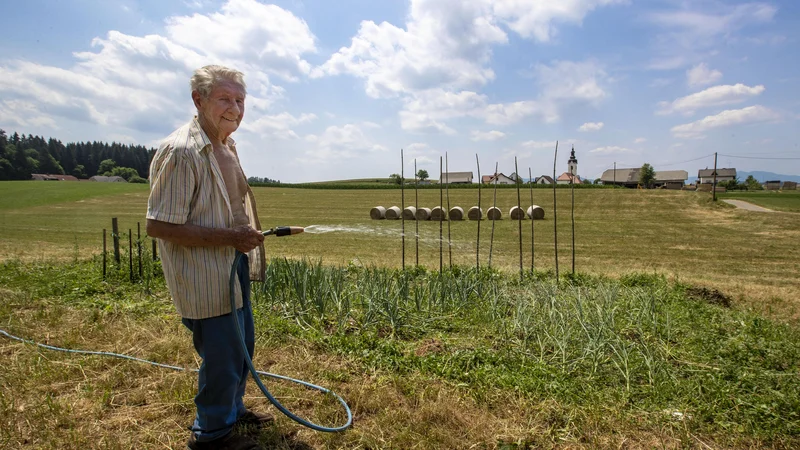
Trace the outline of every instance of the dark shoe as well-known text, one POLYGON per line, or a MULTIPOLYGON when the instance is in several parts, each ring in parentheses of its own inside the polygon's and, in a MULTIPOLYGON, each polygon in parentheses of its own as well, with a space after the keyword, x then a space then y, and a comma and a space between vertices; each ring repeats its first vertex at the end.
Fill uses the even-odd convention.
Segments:
POLYGON ((275 419, 273 415, 268 413, 259 413, 251 410, 247 410, 244 414, 237 419, 237 425, 254 426, 259 428, 270 425, 274 422, 275 419))
POLYGON ((187 444, 187 448, 191 450, 258 450, 260 448, 256 441, 248 437, 240 435, 233 431, 222 437, 211 441, 201 442, 197 441, 194 433, 192 433, 187 444))

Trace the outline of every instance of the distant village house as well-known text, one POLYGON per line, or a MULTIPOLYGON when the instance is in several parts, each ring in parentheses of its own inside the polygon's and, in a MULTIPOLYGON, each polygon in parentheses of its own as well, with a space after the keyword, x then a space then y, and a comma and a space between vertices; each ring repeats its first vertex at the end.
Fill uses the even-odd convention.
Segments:
POLYGON ((126 183, 127 181, 123 178, 119 176, 94 176, 89 179, 90 181, 99 182, 119 182, 126 183))
MULTIPOLYGON (((611 169, 604 171, 601 177, 602 184, 607 185, 617 185, 635 189, 639 184, 641 168, 624 168, 622 169, 611 169)), ((655 172, 654 187, 679 190, 683 188, 688 177, 688 172, 683 170, 673 170, 671 171, 659 171, 655 172)))
POLYGON ((75 177, 70 175, 54 174, 32 174, 32 180, 43 181, 80 181, 75 177))
MULTIPOLYGON (((735 168, 718 168, 716 176, 716 182, 719 183, 723 181, 731 181, 735 179, 737 175, 735 168)), ((714 169, 701 169, 698 173, 698 184, 712 184, 714 181, 714 169)))
POLYGON ((511 177, 507 176, 502 173, 498 173, 493 175, 486 175, 482 177, 482 182, 485 184, 495 184, 496 179, 496 184, 503 185, 508 185, 515 184, 515 181, 511 177))
POLYGON ((446 172, 441 175, 440 183, 453 184, 469 184, 473 183, 473 172, 446 172))

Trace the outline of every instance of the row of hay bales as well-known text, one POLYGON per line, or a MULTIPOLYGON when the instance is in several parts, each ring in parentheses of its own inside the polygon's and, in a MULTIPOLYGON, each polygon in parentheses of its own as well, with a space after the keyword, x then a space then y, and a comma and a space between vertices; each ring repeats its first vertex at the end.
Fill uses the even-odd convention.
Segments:
MULTIPOLYGON (((460 221, 465 219, 464 209, 458 206, 452 207, 446 215, 441 205, 433 208, 417 208, 413 206, 409 206, 402 210, 397 205, 386 208, 382 206, 375 206, 370 211, 370 217, 374 220, 397 220, 402 219, 406 220, 433 221, 460 221)), ((513 220, 525 220, 529 218, 533 220, 543 220, 545 216, 544 209, 536 204, 528 207, 525 213, 519 206, 513 206, 509 211, 509 217, 513 220)), ((484 211, 475 205, 467 211, 466 217, 470 220, 480 220, 484 219, 484 211)), ((502 211, 496 207, 492 207, 487 210, 485 217, 491 220, 503 220, 502 211)))

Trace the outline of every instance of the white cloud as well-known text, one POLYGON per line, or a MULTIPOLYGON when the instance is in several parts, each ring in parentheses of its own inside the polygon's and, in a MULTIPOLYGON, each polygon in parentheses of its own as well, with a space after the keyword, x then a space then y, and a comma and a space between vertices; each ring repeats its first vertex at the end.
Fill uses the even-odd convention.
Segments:
POLYGON ((636 138, 634 141, 635 144, 638 144, 643 143, 647 141, 647 139, 645 138, 639 137, 641 138, 636 138))
POLYGON ((505 133, 498 131, 494 130, 486 132, 476 131, 471 131, 471 140, 476 141, 495 141, 505 137, 505 133))
POLYGON ((579 106, 596 106, 608 95, 600 85, 608 79, 605 71, 594 61, 575 62, 569 61, 556 61, 549 65, 539 64, 535 66, 536 84, 540 93, 536 99, 505 103, 489 104, 487 96, 471 91, 463 91, 455 92, 443 89, 430 89, 407 96, 403 110, 399 113, 402 127, 405 131, 454 134, 455 130, 446 124, 447 120, 465 117, 475 118, 493 125, 510 125, 532 116, 543 122, 552 123, 559 121, 564 108, 579 106))
POLYGON ((266 5, 253 0, 230 0, 222 6, 221 12, 207 15, 198 14, 174 17, 167 20, 167 34, 173 42, 202 54, 226 60, 245 61, 263 68, 268 72, 293 80, 300 74, 308 74, 311 69, 310 64, 301 58, 302 54, 316 52, 315 38, 305 21, 295 16, 291 12, 274 5, 266 5))
POLYGON ((0 102, 0 123, 7 124, 12 124, 21 128, 42 126, 57 129, 58 127, 55 121, 50 117, 41 113, 38 109, 36 104, 28 101, 16 100, 4 100, 0 102))
POLYGON ((602 122, 597 122, 595 123, 591 122, 587 122, 589 123, 585 123, 579 127, 579 131, 584 132, 598 131, 602 129, 604 127, 604 123, 602 122))
POLYGON ((532 140, 530 141, 526 141, 520 144, 523 148, 534 149, 543 149, 541 148, 550 149, 554 149, 557 141, 536 141, 532 140))
POLYGON ((412 0, 405 29, 386 22, 379 24, 364 20, 350 46, 341 49, 322 65, 312 72, 312 76, 349 74, 365 79, 367 94, 375 98, 385 98, 435 88, 452 90, 469 89, 484 85, 494 79, 495 74, 487 65, 492 53, 492 45, 507 44, 509 35, 499 26, 502 22, 523 37, 546 41, 556 32, 555 23, 580 23, 589 12, 600 6, 625 3, 625 0, 571 0, 564 2, 536 2, 513 0, 412 0))
POLYGON ((722 78, 722 73, 717 70, 711 70, 705 63, 701 63, 686 71, 687 79, 687 84, 691 87, 697 87, 704 86, 716 83, 720 79, 722 78))
POLYGON ((596 154, 607 155, 625 153, 630 153, 634 151, 625 147, 615 146, 605 146, 603 147, 598 147, 594 149, 589 151, 589 153, 594 153, 596 154))
POLYGON ((700 109, 711 107, 715 107, 740 103, 759 95, 765 91, 765 87, 762 85, 751 87, 741 84, 734 85, 725 85, 715 86, 694 94, 677 99, 672 102, 660 102, 656 114, 661 115, 669 115, 675 113, 680 113, 686 115, 690 115, 700 109))
POLYGON ((470 117, 482 119, 491 124, 507 124, 534 115, 547 122, 558 121, 563 104, 574 102, 595 103, 607 95, 599 84, 608 78, 596 62, 582 62, 556 61, 550 65, 538 64, 533 68, 542 91, 537 99, 503 104, 489 104, 485 96, 478 93, 481 87, 494 80, 495 74, 489 65, 493 46, 507 44, 509 37, 500 25, 506 25, 523 37, 546 41, 554 35, 556 23, 581 23, 585 15, 597 7, 625 2, 621 0, 572 0, 560 3, 539 2, 535 3, 513 0, 412 0, 405 29, 386 22, 378 24, 365 20, 348 47, 344 47, 311 72, 312 77, 348 74, 364 79, 366 94, 374 98, 401 98, 406 107, 400 112, 401 127, 406 131, 451 134, 455 131, 445 121, 460 117, 470 117))
POLYGON ((413 169, 413 161, 416 160, 418 169, 423 165, 428 165, 436 163, 438 169, 438 164, 440 153, 431 148, 427 143, 413 143, 404 147, 404 153, 407 163, 408 161, 413 169))
POLYGON ((494 78, 494 72, 484 65, 490 60, 491 44, 505 44, 508 38, 491 13, 491 3, 484 1, 448 1, 416 0, 411 3, 406 29, 384 22, 378 25, 371 21, 363 21, 350 46, 342 48, 321 66, 312 72, 313 77, 328 75, 349 74, 365 79, 367 94, 374 98, 387 98, 433 88, 461 89, 483 85, 494 78))
POLYGON ((297 117, 285 112, 275 115, 261 115, 254 121, 244 121, 241 126, 241 129, 255 133, 263 137, 269 137, 279 139, 298 139, 298 135, 290 127, 314 121, 318 117, 314 114, 302 114, 297 117))
POLYGON ((714 129, 728 127, 732 126, 775 121, 780 119, 780 114, 770 109, 760 105, 756 105, 736 110, 727 110, 715 115, 706 117, 700 120, 690 123, 676 126, 671 129, 674 136, 681 138, 699 138, 703 137, 703 133, 714 129))
POLYGON ((383 152, 387 151, 386 147, 375 143, 365 135, 359 126, 354 124, 347 124, 341 127, 331 125, 320 135, 309 135, 305 138, 307 142, 314 144, 315 148, 307 150, 304 157, 299 159, 306 163, 324 164, 334 160, 343 159, 350 159, 377 152, 383 152))
POLYGON ((674 80, 666 78, 655 78, 649 85, 649 87, 658 88, 666 86, 671 84, 675 81, 674 80))
POLYGON ((725 2, 670 2, 679 5, 678 9, 650 13, 645 16, 646 20, 664 30, 656 36, 653 52, 655 55, 648 67, 655 70, 671 70, 702 61, 722 42, 734 40, 739 31, 752 25, 772 22, 778 9, 771 4, 754 2, 732 5, 725 2))
POLYGON ((315 51, 313 36, 304 22, 288 12, 273 5, 264 5, 252 0, 230 0, 221 7, 221 12, 168 18, 165 35, 132 36, 112 30, 104 37, 92 40, 92 51, 75 52, 76 63, 67 69, 21 61, 9 61, 0 66, 0 97, 29 105, 35 105, 36 111, 17 111, 17 115, 30 114, 56 122, 67 120, 131 130, 136 132, 163 135, 192 116, 193 108, 188 90, 188 81, 193 70, 212 61, 238 68, 244 72, 248 87, 247 110, 267 111, 283 94, 283 89, 271 83, 270 73, 290 80, 309 71, 311 66, 301 58, 302 54, 315 51))
POLYGON ((765 3, 746 3, 733 6, 720 4, 715 11, 701 11, 687 9, 692 7, 699 8, 703 6, 702 4, 694 5, 690 3, 682 3, 683 10, 664 12, 656 12, 649 15, 650 20, 654 23, 663 27, 681 30, 692 35, 714 36, 731 32, 753 23, 762 23, 771 21, 778 10, 775 6, 765 3))
POLYGON ((568 22, 580 25, 587 14, 598 7, 617 4, 625 4, 628 0, 586 0, 544 1, 494 0, 493 5, 495 14, 513 30, 523 37, 532 37, 539 41, 548 42, 558 31, 554 24, 568 22))

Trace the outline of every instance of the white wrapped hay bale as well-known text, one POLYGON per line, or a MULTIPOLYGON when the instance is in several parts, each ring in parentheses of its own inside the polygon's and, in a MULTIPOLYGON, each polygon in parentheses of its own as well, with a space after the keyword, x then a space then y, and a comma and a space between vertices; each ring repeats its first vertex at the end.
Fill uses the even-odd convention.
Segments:
POLYGON ((446 221, 447 219, 446 214, 442 207, 441 206, 437 206, 431 209, 431 220, 434 221, 446 221))
POLYGON ((543 220, 545 216, 544 209, 537 205, 531 205, 527 210, 527 216, 533 220, 543 220))
POLYGON ((492 207, 488 209, 487 214, 487 218, 490 220, 502 220, 502 213, 500 209, 496 207, 492 207))
POLYGON ((403 210, 402 215, 403 219, 406 220, 416 220, 416 211, 417 211, 416 207, 412 206, 408 206, 403 210))
POLYGON ((379 220, 387 218, 386 217, 386 209, 382 206, 375 206, 377 207, 373 207, 370 211, 370 215, 371 219, 375 220, 379 220))
POLYGON ((483 212, 482 209, 477 206, 475 206, 470 208, 468 212, 468 216, 469 220, 482 220, 483 216, 483 212))
POLYGON ((401 211, 399 207, 397 206, 392 206, 386 210, 386 212, 385 216, 387 220, 397 220, 399 219, 401 215, 401 211))
POLYGON ((416 215, 415 213, 416 220, 421 221, 425 221, 430 220, 431 216, 431 210, 430 208, 426 208, 422 207, 424 208, 418 208, 416 211, 416 215))
POLYGON ((515 206, 510 209, 509 215, 512 220, 525 220, 526 216, 525 212, 519 206, 515 206))
POLYGON ((464 219, 464 213, 463 208, 462 208, 458 206, 454 206, 456 207, 451 208, 449 212, 449 220, 452 221, 460 221, 464 219))

